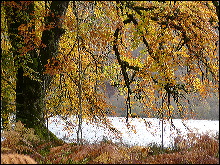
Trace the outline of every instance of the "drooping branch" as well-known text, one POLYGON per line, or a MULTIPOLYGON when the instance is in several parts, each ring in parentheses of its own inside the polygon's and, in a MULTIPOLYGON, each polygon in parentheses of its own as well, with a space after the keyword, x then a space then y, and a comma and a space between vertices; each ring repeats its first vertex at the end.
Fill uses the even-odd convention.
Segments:
MULTIPOLYGON (((125 61, 121 60, 119 51, 118 50, 117 42, 119 34, 120 28, 117 28, 115 31, 114 36, 115 38, 113 44, 114 42, 113 49, 114 51, 118 62, 121 67, 123 78, 124 76, 125 86, 126 86, 128 90, 127 95, 127 99, 126 103, 127 109, 127 117, 126 121, 128 122, 128 118, 131 113, 130 96, 132 93, 130 86, 130 85, 134 80, 136 73, 141 69, 137 66, 133 66, 129 65, 129 63, 125 61), (127 68, 130 69, 134 70, 133 74, 132 75, 130 79, 127 72, 127 68)), ((129 18, 123 21, 124 25, 133 22, 134 26, 138 25, 138 23, 136 19, 134 18, 132 14, 128 14, 128 13, 126 14, 127 16, 129 18)), ((148 49, 151 53, 149 54, 154 54, 151 52, 153 52, 150 48, 145 38, 143 36, 143 39, 148 49)), ((145 8, 140 8, 141 10, 145 10, 145 8)), ((122 4, 124 3, 122 2, 121 2, 122 4)), ((123 9, 121 8, 120 8, 121 10, 123 9)), ((137 9, 136 7, 135 9, 137 9)))
MULTIPOLYGON (((187 93, 189 92, 186 90, 184 85, 178 84, 175 85, 167 83, 167 84, 162 85, 167 94, 168 98, 168 106, 170 107, 170 101, 171 95, 174 99, 174 100, 177 104, 179 103, 179 99, 177 98, 181 97, 181 95, 178 90, 182 90, 187 93)), ((159 63, 160 60, 158 55, 154 53, 154 51, 153 50, 144 36, 140 36, 142 37, 142 40, 148 51, 149 55, 149 56, 153 58, 155 62, 159 63)), ((132 69, 136 71, 138 71, 141 69, 137 66, 130 66, 129 63, 121 61, 119 58, 120 58, 120 55, 118 51, 116 49, 115 53, 119 63, 121 66, 122 68, 124 65, 125 69, 127 68, 132 69)), ((138 21, 134 18, 133 14, 128 14, 127 12, 127 19, 123 21, 124 24, 133 23, 135 27, 136 26, 138 25, 138 21)), ((178 50, 181 49, 182 46, 187 43, 189 39, 184 35, 184 30, 183 32, 183 41, 182 43, 180 42, 177 48, 178 50)), ((136 7, 132 6, 132 4, 130 4, 125 6, 133 10, 134 10, 139 14, 140 14, 140 10, 136 7)), ((131 78, 131 79, 130 83, 129 80, 126 85, 129 86, 129 90, 130 89, 130 85, 132 81, 133 81, 136 74, 136 72, 135 71, 131 78)), ((160 82, 152 76, 151 77, 152 79, 155 84, 157 84, 160 82)), ((182 27, 180 26, 172 26, 177 30, 182 30, 182 27)), ((120 29, 117 29, 115 32, 115 40, 118 36, 118 34, 120 29)), ((125 80, 125 82, 127 78, 125 72, 121 74, 125 74, 124 78, 125 80)), ((149 9, 145 9, 139 8, 143 10, 147 10, 149 9)), ((148 10, 153 10, 153 8, 152 8, 148 10)), ((160 23, 159 21, 159 24, 161 24, 164 22, 160 23)), ((173 18, 168 18, 171 19, 175 19, 173 18)), ((147 30, 146 33, 148 33, 147 30)), ((150 18, 153 19, 155 18, 150 18)), ((189 101, 188 98, 187 100, 189 101)), ((170 112, 170 108, 169 109, 170 112)), ((128 96, 129 98, 129 95, 128 96)))
POLYGON ((128 94, 126 103, 127 107, 127 117, 126 121, 128 122, 128 118, 130 113, 131 113, 130 98, 131 91, 130 86, 131 81, 130 83, 130 81, 126 70, 127 70, 126 62, 122 60, 121 61, 119 50, 118 52, 118 47, 117 42, 120 29, 118 28, 117 28, 114 34, 115 39, 114 40, 113 49, 114 51, 118 62, 121 67, 123 77, 124 77, 125 84, 128 90, 128 94))

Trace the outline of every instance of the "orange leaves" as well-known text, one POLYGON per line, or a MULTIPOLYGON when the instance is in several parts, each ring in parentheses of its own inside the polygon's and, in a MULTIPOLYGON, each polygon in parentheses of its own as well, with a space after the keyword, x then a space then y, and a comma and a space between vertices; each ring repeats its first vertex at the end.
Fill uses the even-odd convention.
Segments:
POLYGON ((28 26, 24 24, 21 24, 18 28, 19 31, 27 31, 28 30, 28 26))
POLYGON ((60 61, 55 59, 56 58, 53 58, 48 60, 48 64, 45 65, 46 68, 44 74, 48 74, 53 75, 58 74, 62 71, 61 68, 62 70, 62 65, 60 61))
POLYGON ((31 1, 19 1, 19 3, 17 3, 14 1, 6 1, 8 2, 4 2, 6 6, 7 5, 11 7, 17 8, 21 10, 27 10, 28 6, 32 3, 35 3, 31 1))

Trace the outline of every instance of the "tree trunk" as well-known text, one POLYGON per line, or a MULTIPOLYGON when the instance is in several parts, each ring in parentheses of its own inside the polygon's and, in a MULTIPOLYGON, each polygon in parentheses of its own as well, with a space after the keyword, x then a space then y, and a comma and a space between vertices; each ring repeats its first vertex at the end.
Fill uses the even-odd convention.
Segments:
MULTIPOLYGON (((16 87, 16 121, 20 120, 25 126, 30 128, 34 128, 36 132, 40 137, 44 139, 48 139, 48 129, 46 128, 45 121, 43 113, 44 107, 43 101, 45 89, 42 82, 34 80, 29 77, 24 75, 25 61, 25 55, 22 56, 20 49, 28 45, 24 43, 24 38, 21 33, 19 35, 18 27, 23 24, 27 24, 34 16, 34 1, 30 2, 25 2, 18 1, 14 2, 19 6, 22 6, 22 8, 18 8, 17 6, 6 5, 6 12, 8 23, 8 29, 9 37, 11 42, 13 55, 17 66, 16 87)), ((69 2, 65 1, 51 1, 50 15, 44 20, 48 21, 44 24, 47 25, 54 22, 55 27, 44 31, 42 37, 42 42, 46 47, 40 49, 40 58, 34 49, 27 53, 31 54, 31 59, 36 59, 39 61, 35 64, 31 63, 27 63, 27 66, 32 69, 39 72, 40 78, 44 82, 45 75, 42 74, 45 70, 44 67, 47 62, 47 60, 56 55, 58 46, 58 42, 61 36, 64 32, 61 27, 61 21, 60 16, 63 16, 65 13, 69 2), (51 16, 54 15, 54 17, 51 16)), ((53 137, 56 137, 51 133, 49 134, 53 137)), ((49 81, 46 83, 49 84, 49 81)))

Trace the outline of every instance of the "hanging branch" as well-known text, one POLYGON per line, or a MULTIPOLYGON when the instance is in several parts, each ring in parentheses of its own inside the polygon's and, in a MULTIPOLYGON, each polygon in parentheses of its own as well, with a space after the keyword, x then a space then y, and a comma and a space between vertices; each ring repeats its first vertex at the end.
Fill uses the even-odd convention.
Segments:
POLYGON ((113 49, 114 51, 119 64, 121 66, 122 74, 124 78, 125 84, 128 90, 126 104, 127 111, 126 122, 128 122, 129 113, 130 115, 131 113, 130 98, 130 94, 132 93, 130 87, 131 81, 129 79, 128 75, 126 71, 128 64, 129 63, 124 62, 126 61, 121 60, 119 51, 118 50, 117 42, 120 29, 121 28, 117 28, 114 34, 115 39, 114 42, 113 49))
MULTIPOLYGON (((127 109, 126 122, 128 122, 129 115, 131 115, 130 95, 132 94, 131 87, 130 89, 130 84, 134 81, 134 77, 135 77, 137 71, 139 71, 139 67, 134 66, 130 66, 128 62, 121 60, 119 51, 118 50, 117 39, 118 41, 119 32, 121 29, 119 26, 115 31, 114 35, 113 48, 114 51, 118 62, 121 67, 122 74, 125 82, 125 86, 126 86, 128 91, 127 91, 126 108, 127 109), (130 79, 129 78, 127 71, 127 68, 134 70, 134 71, 130 79)), ((130 23, 132 20, 135 25, 139 24, 136 21, 131 14, 127 14, 128 18, 128 19, 123 21, 124 24, 130 23)), ((123 9, 120 4, 120 7, 118 8, 117 6, 117 10, 119 14, 119 8, 123 13, 123 9)), ((122 2, 117 2, 118 4, 122 2)))
MULTIPOLYGON (((134 77, 135 77, 137 71, 139 71, 139 67, 137 66, 130 66, 128 62, 121 60, 119 51, 118 50, 117 39, 118 41, 119 32, 121 29, 120 27, 116 29, 114 35, 113 48, 114 51, 118 62, 121 67, 123 78, 124 76, 125 86, 126 86, 128 90, 127 94, 126 107, 127 111, 126 122, 128 122, 128 118, 130 114, 131 115, 130 95, 132 94, 131 87, 130 89, 130 84, 134 81, 134 77), (126 70, 127 70, 127 68, 134 70, 134 72, 131 77, 130 80, 128 74, 126 70)), ((132 14, 127 14, 128 19, 124 20, 123 23, 126 24, 132 22, 135 24, 133 25, 138 25, 138 23, 134 18, 132 14)), ((145 44, 146 46, 146 42, 147 43, 144 37, 143 38, 145 44)), ((149 50, 152 52, 152 51, 147 44, 149 50)))
POLYGON ((78 13, 76 5, 76 4, 75 0, 73 4, 74 12, 74 13, 76 17, 77 34, 77 43, 78 59, 78 75, 79 79, 78 86, 79 93, 78 91, 79 102, 79 106, 78 121, 79 119, 77 134, 77 142, 78 144, 82 144, 82 59, 80 51, 79 42, 80 42, 79 39, 80 39, 79 36, 79 22, 78 13))

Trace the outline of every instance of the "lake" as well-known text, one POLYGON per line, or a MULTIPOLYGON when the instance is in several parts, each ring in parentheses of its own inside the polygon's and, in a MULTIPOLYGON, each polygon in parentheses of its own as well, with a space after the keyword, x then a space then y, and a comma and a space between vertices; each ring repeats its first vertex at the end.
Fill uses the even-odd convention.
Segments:
MULTIPOLYGON (((161 146, 162 132, 162 122, 160 119, 152 118, 129 118, 129 123, 135 130, 127 127, 126 118, 124 117, 107 117, 112 123, 113 126, 121 132, 120 138, 117 137, 112 133, 103 127, 99 126, 96 124, 91 124, 83 120, 82 127, 82 131, 83 139, 91 143, 95 143, 100 141, 104 139, 107 140, 111 140, 114 142, 121 142, 128 145, 133 145, 146 146, 151 143, 155 143, 161 146)), ((164 129, 163 134, 163 139, 164 147, 172 146, 174 137, 181 135, 183 136, 190 132, 204 134, 208 134, 211 136, 215 136, 219 131, 219 121, 205 120, 189 120, 173 119, 173 123, 175 128, 171 126, 170 121, 164 121, 163 128, 164 129)), ((48 126, 49 130, 53 132, 57 137, 64 140, 69 143, 72 142, 76 142, 76 137, 77 125, 76 127, 77 118, 75 117, 68 118, 67 121, 73 126, 69 126, 59 117, 51 117, 48 121, 49 125, 48 126)))

